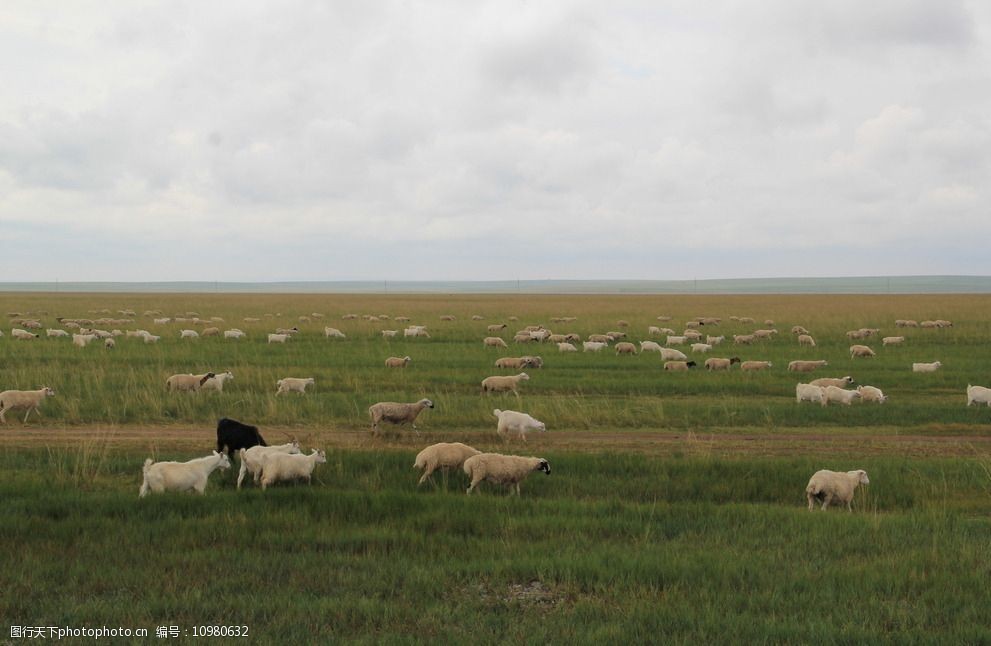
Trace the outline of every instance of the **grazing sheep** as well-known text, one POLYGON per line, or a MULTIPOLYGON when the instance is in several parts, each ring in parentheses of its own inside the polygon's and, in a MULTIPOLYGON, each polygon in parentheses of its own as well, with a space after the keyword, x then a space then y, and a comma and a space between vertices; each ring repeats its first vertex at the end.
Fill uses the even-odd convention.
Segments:
POLYGON ((235 378, 230 371, 227 371, 222 373, 216 374, 211 378, 207 379, 202 385, 200 389, 204 391, 213 391, 222 392, 226 382, 235 378))
POLYGON ((702 334, 696 331, 692 330, 686 330, 681 334, 686 338, 686 342, 691 341, 700 341, 702 337, 702 334))
POLYGON ((687 356, 682 352, 676 349, 664 348, 660 348, 660 357, 662 361, 683 361, 687 360, 687 356))
POLYGON ((223 333, 224 339, 239 339, 246 336, 244 332, 239 329, 234 328, 234 329, 225 330, 223 333))
POLYGON ((655 319, 661 322, 666 322, 672 320, 671 316, 660 315, 655 319))
POLYGON ((864 358, 871 358, 876 356, 873 350, 869 347, 865 345, 854 345, 850 347, 850 354, 851 358, 859 357, 864 358))
POLYGON ((536 457, 510 456, 492 453, 481 453, 467 459, 463 465, 463 471, 472 479, 466 493, 470 495, 480 482, 485 481, 509 486, 510 494, 515 490, 516 495, 520 496, 520 488, 519 483, 533 471, 542 471, 549 476, 550 472, 549 462, 545 459, 536 457))
POLYGON ((753 332, 753 336, 757 339, 770 339, 779 332, 775 329, 758 329, 753 332))
POLYGON ((5 413, 10 410, 23 409, 27 410, 23 423, 27 422, 29 416, 32 411, 36 412, 39 416, 41 415, 39 407, 42 401, 47 397, 55 396, 55 391, 51 388, 47 387, 43 387, 38 390, 32 391, 10 390, 0 392, 0 423, 6 424, 5 413))
POLYGON ((497 434, 505 440, 507 440, 510 433, 516 433, 525 443, 526 439, 526 433, 531 430, 546 431, 546 425, 528 414, 515 411, 507 410, 494 409, 493 414, 498 418, 497 429, 497 434))
POLYGON ((751 360, 749 361, 745 361, 741 363, 741 370, 745 372, 754 372, 769 369, 773 366, 772 362, 766 361, 751 360))
POLYGON ((398 316, 393 319, 397 322, 406 323, 410 321, 411 320, 409 317, 405 316, 398 316))
POLYGON ((942 365, 940 361, 936 361, 929 363, 913 363, 912 368, 913 372, 922 373, 929 373, 936 372, 942 365))
POLYGON ((861 401, 865 402, 872 401, 880 404, 887 401, 887 396, 878 388, 867 385, 859 385, 856 390, 860 393, 861 401))
POLYGON ((654 352, 661 352, 662 347, 658 343, 651 341, 640 341, 640 349, 641 353, 649 351, 654 352))
POLYGON ((810 384, 824 388, 830 386, 834 386, 842 388, 854 384, 854 379, 850 376, 846 376, 842 378, 820 378, 810 381, 810 384))
POLYGON ((310 455, 293 454, 277 452, 273 453, 266 453, 262 458, 260 479, 263 492, 271 484, 281 481, 289 481, 302 478, 309 484, 311 483, 312 473, 318 463, 326 463, 326 453, 322 450, 313 449, 310 455))
POLYGON ((725 335, 716 336, 706 335, 706 343, 710 345, 717 345, 722 343, 725 339, 725 335))
POLYGON ((157 325, 163 325, 172 322, 172 319, 168 317, 164 317, 166 318, 157 318, 153 319, 153 323, 157 325))
POLYGON ((800 334, 797 339, 800 346, 816 347, 816 343, 812 336, 805 334, 800 334))
POLYGON ((918 325, 922 328, 926 328, 929 329, 938 327, 935 321, 929 320, 924 320, 918 325))
POLYGON ((240 468, 237 480, 237 489, 240 489, 245 475, 252 474, 254 483, 257 485, 260 479, 263 463, 266 456, 275 453, 282 453, 295 455, 300 453, 300 446, 297 440, 290 443, 273 446, 256 445, 249 448, 243 448, 239 449, 240 461, 240 468))
POLYGON ((810 335, 809 331, 801 325, 796 325, 791 328, 791 333, 797 335, 810 335))
POLYGON ((627 342, 620 342, 615 346, 617 355, 624 354, 629 354, 636 355, 637 351, 636 347, 633 343, 627 342))
POLYGON ((157 343, 161 338, 161 336, 149 334, 146 334, 143 339, 145 344, 150 344, 157 343))
POLYGON ((36 338, 40 338, 38 334, 31 333, 23 329, 13 328, 11 331, 11 337, 17 340, 32 340, 36 338))
POLYGON ((329 327, 325 327, 324 332, 326 338, 346 338, 346 335, 337 328, 329 327))
POLYGON ((697 365, 695 361, 668 361, 664 363, 663 369, 666 371, 687 371, 697 365))
POLYGON ((453 315, 441 315, 438 320, 445 321, 455 321, 456 317, 453 315))
POLYGON ((150 458, 146 459, 143 466, 143 482, 139 490, 139 497, 144 498, 149 492, 156 493, 161 493, 167 490, 178 491, 195 491, 199 494, 203 494, 207 484, 209 475, 216 469, 228 469, 231 465, 227 455, 213 450, 212 455, 183 462, 160 462, 156 463, 150 458))
POLYGON ((573 344, 565 342, 557 343, 557 345, 559 352, 577 352, 577 348, 573 344))
POLYGON ((430 338, 430 336, 426 329, 422 327, 409 327, 404 329, 404 337, 421 337, 430 338))
POLYGON ((287 377, 277 381, 277 390, 276 395, 292 392, 297 392, 305 395, 307 385, 314 385, 315 381, 314 378, 301 378, 287 377))
POLYGON ((826 470, 820 470, 811 477, 806 489, 809 511, 813 511, 815 501, 821 502, 821 508, 824 512, 834 499, 841 503, 845 503, 849 511, 852 512, 851 504, 856 488, 861 484, 866 485, 870 483, 867 472, 863 470, 850 471, 845 473, 826 470))
POLYGON ((528 343, 532 342, 536 340, 529 332, 520 332, 515 335, 513 339, 515 343, 528 343))
POLYGON ((104 339, 104 347, 107 349, 113 349, 116 347, 116 343, 114 338, 106 338, 108 339, 104 339))
POLYGON ((203 330, 201 334, 202 337, 206 337, 219 336, 220 334, 220 329, 216 327, 208 327, 203 330))
POLYGON ((938 319, 934 321, 936 328, 946 328, 953 327, 953 323, 948 320, 938 319))
POLYGON ((487 347, 498 347, 507 348, 508 346, 502 338, 498 337, 486 337, 483 341, 483 345, 487 347))
POLYGON ((592 334, 588 336, 588 341, 590 342, 607 344, 615 340, 606 334, 592 334))
POLYGON ((416 455, 413 468, 422 470, 423 474, 417 484, 421 485, 429 479, 434 471, 439 469, 445 473, 453 469, 461 469, 466 459, 478 455, 482 452, 462 443, 438 443, 425 448, 416 455))
POLYGON ((649 336, 658 336, 662 334, 660 327, 654 326, 649 326, 647 332, 649 336))
POLYGON ((491 333, 495 333, 499 332, 504 329, 508 326, 506 324, 495 324, 487 326, 487 331, 491 333))
POLYGON ((893 336, 889 337, 882 337, 882 346, 897 345, 902 345, 905 340, 905 336, 893 336))
POLYGON ((665 344, 666 346, 675 345, 684 345, 688 339, 683 335, 679 336, 675 335, 667 335, 665 344))
POLYGON ((725 370, 729 370, 734 363, 740 363, 740 359, 738 357, 726 358, 717 358, 714 357, 706 359, 704 364, 705 368, 710 371, 725 370))
POLYGON ((856 390, 846 390, 842 388, 834 386, 827 386, 823 391, 829 402, 834 402, 850 406, 853 400, 858 398, 862 395, 856 390))
POLYGON ((396 425, 411 424, 413 430, 418 432, 415 423, 418 415, 426 408, 435 408, 431 400, 425 398, 413 403, 381 402, 374 404, 368 409, 372 422, 372 433, 377 435, 379 423, 383 421, 396 425))
POLYGON ((796 385, 796 400, 799 404, 803 401, 818 402, 824 407, 828 405, 828 399, 825 392, 825 388, 810 384, 800 383, 796 385))
POLYGON ((267 341, 269 344, 276 343, 280 343, 285 344, 292 336, 288 334, 272 333, 267 334, 267 341))
POLYGON ((401 358, 397 357, 390 357, 385 360, 385 366, 392 368, 405 368, 406 366, 411 360, 410 356, 406 356, 401 358))
POLYGON ((387 339, 396 337, 398 333, 398 330, 382 330, 381 333, 382 337, 387 339))
POLYGON ((895 321, 895 326, 901 328, 908 327, 919 327, 918 321, 912 320, 907 320, 899 319, 895 321))
POLYGON ((481 381, 482 390, 484 393, 511 391, 518 396, 517 388, 520 382, 529 380, 529 376, 524 371, 517 375, 509 376, 490 376, 481 381))
POLYGON ((46 329, 46 336, 50 338, 53 337, 68 337, 71 335, 67 331, 59 329, 46 329))
POLYGON ((564 335, 564 341, 572 343, 580 343, 582 340, 580 336, 576 333, 569 333, 564 335))
POLYGON ((753 344, 756 340, 756 336, 753 334, 748 334, 746 335, 733 335, 734 344, 753 344))
POLYGON ((691 350, 694 352, 706 353, 710 351, 714 347, 710 344, 704 343, 695 343, 691 345, 691 350))
POLYGON ((201 389, 204 383, 215 376, 213 372, 196 375, 190 374, 176 374, 169 377, 166 381, 166 387, 170 392, 181 391, 195 392, 201 389))
POLYGON ((256 426, 246 424, 225 417, 218 420, 216 431, 217 435, 217 452, 226 452, 229 458, 233 459, 234 453, 242 449, 247 449, 257 446, 267 447, 267 444, 256 426))
POLYGON ((699 321, 688 321, 685 323, 685 327, 690 329, 694 329, 699 327, 703 324, 699 321))
POLYGON ((199 333, 194 330, 186 329, 180 330, 180 339, 192 338, 193 339, 199 338, 199 333))
POLYGON ((589 341, 585 341, 583 344, 583 352, 587 352, 591 351, 596 352, 601 351, 603 348, 608 347, 608 343, 602 342, 589 341))
POLYGON ((80 347, 84 347, 97 338, 95 335, 89 334, 72 334, 72 342, 74 346, 80 347))
POLYGON ((531 363, 527 357, 502 357, 504 358, 497 359, 495 363, 495 367, 508 369, 519 370, 527 367, 531 365, 531 363))
POLYGON ((828 362, 825 360, 798 360, 789 362, 787 370, 791 372, 812 372, 818 368, 828 366, 828 362))
POLYGON ((542 357, 538 356, 528 356, 530 355, 521 357, 522 359, 526 360, 528 366, 538 369, 542 369, 544 364, 542 357))
POLYGON ((287 335, 291 337, 299 333, 299 328, 295 326, 291 328, 276 328, 275 333, 278 334, 282 334, 287 335))
POLYGON ((991 388, 979 386, 973 386, 968 384, 967 389, 967 407, 974 403, 985 404, 991 408, 991 388))

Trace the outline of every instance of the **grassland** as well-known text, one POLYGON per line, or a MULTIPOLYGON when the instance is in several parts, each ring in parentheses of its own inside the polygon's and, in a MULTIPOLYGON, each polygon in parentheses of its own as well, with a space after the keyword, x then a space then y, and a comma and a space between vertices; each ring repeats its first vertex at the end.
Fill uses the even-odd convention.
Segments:
MULTIPOLYGON (((986 587, 991 570, 991 410, 964 407, 967 382, 988 385, 991 298, 982 296, 483 297, 83 295, 15 294, 0 297, 1 311, 47 311, 47 318, 94 316, 89 310, 135 309, 217 316, 250 334, 240 342, 207 339, 181 343, 172 324, 156 347, 121 338, 116 350, 72 347, 66 340, 0 341, 0 387, 32 388, 45 382, 59 392, 43 406, 44 418, 23 428, 12 413, 0 439, 0 548, 13 557, 0 571, 0 614, 9 625, 248 625, 258 643, 443 641, 587 643, 639 642, 978 643, 991 639, 986 587), (776 364, 766 374, 665 374, 656 356, 565 355, 532 346, 500 352, 481 347, 486 325, 509 317, 583 335, 615 329, 618 318, 628 320, 634 341, 662 314, 674 317, 672 328, 692 316, 772 318, 783 334, 766 345, 720 351, 776 364), (308 443, 332 448, 313 485, 235 492, 232 473, 215 475, 205 497, 163 496, 137 501, 141 462, 150 452, 162 459, 186 459, 210 449, 212 426, 221 414, 257 423, 269 434, 296 433, 308 443), (484 449, 523 451, 550 459, 552 476, 531 475, 519 500, 489 489, 468 499, 456 474, 417 491, 412 455, 427 442, 463 440, 484 449), (892 399, 886 406, 821 407, 796 405, 788 359, 828 358, 831 374, 882 387, 892 399), (802 492, 810 474, 818 468, 867 468, 873 484, 858 493, 854 512, 807 513, 802 492), (423 395, 438 403, 422 417, 423 437, 402 432, 383 442, 367 439, 366 405, 384 399, 411 401, 423 395), (865 326, 895 334, 894 318, 954 319, 952 330, 908 330, 905 348, 881 348, 875 360, 850 360, 844 331, 865 326), (482 397, 477 386, 497 357, 538 353, 546 359, 520 395, 482 397), (494 435, 491 409, 518 406, 547 422, 549 431, 507 450, 494 435), (230 369, 236 377, 223 394, 190 396, 164 392, 169 373, 230 369), (343 313, 405 315, 430 327, 432 339, 386 342, 378 331, 399 324, 340 320, 343 313), (313 312, 326 314, 285 347, 266 345, 263 334, 313 312), (316 388, 306 397, 274 397, 276 378, 315 376, 316 388), (796 323, 810 328, 820 347, 801 350, 786 331, 796 323), (911 374, 910 363, 940 359, 946 367, 934 375, 911 374), (386 355, 413 357, 406 371, 384 369, 386 355), (324 323, 346 331, 345 342, 323 339, 324 323), (563 328, 548 319, 571 314, 579 320, 563 328)), ((718 334, 752 331, 726 321, 718 334)), ((141 316, 134 325, 162 333, 141 316)))

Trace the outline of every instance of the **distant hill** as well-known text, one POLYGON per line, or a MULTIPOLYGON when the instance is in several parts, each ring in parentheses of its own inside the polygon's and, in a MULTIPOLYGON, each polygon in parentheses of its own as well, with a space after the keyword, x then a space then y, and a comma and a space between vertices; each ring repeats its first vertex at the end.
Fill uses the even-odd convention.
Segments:
POLYGON ((991 293, 991 276, 868 276, 860 277, 715 279, 697 280, 542 280, 500 281, 317 281, 283 282, 57 282, 0 282, 0 292, 45 292, 218 293, 456 293, 607 294, 821 294, 825 293, 850 294, 977 293, 991 293))

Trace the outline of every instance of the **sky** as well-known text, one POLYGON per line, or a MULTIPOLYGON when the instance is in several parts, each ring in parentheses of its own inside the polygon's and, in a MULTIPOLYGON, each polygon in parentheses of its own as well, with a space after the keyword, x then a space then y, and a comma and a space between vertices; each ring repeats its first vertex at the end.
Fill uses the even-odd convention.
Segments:
POLYGON ((4 281, 679 279, 944 274, 989 275, 991 144, 991 3, 956 0, 829 0, 564 2, 531 0, 142 2, 16 0, 0 4, 0 275, 4 281))

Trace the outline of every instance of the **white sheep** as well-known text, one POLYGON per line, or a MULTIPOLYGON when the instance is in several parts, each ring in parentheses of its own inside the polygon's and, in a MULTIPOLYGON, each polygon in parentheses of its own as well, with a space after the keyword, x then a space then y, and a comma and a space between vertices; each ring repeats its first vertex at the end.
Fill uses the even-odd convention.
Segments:
POLYGON ((72 342, 74 346, 80 347, 84 347, 97 338, 95 335, 89 334, 72 334, 72 342))
POLYGON ((725 335, 716 336, 706 335, 706 343, 713 346, 720 344, 725 341, 725 335))
POLYGON ((709 352, 713 346, 707 343, 693 343, 691 347, 692 352, 696 352, 705 353, 709 352))
POLYGON ((0 392, 0 423, 6 424, 5 414, 8 410, 23 409, 27 410, 24 420, 25 424, 32 410, 40 416, 41 415, 39 407, 42 401, 47 397, 55 396, 55 391, 51 388, 47 387, 43 387, 38 390, 32 391, 10 390, 0 392))
POLYGON ((153 319, 153 323, 157 325, 162 325, 170 323, 172 319, 168 317, 163 317, 165 318, 157 318, 153 319))
POLYGON ((566 342, 562 342, 557 344, 559 352, 577 352, 577 348, 571 343, 566 342))
POLYGON ((410 361, 411 361, 411 357, 407 356, 401 357, 390 357, 385 360, 385 366, 393 368, 405 368, 410 361))
POLYGON ((747 361, 743 361, 740 365, 741 371, 748 372, 755 372, 769 369, 774 366, 771 361, 757 360, 751 360, 747 361))
POLYGON ((262 456, 261 474, 260 478, 262 489, 266 490, 268 486, 276 482, 293 480, 303 478, 309 485, 316 464, 326 463, 326 453, 322 450, 313 449, 310 455, 279 453, 269 453, 262 456))
POLYGON ((143 466, 143 482, 139 490, 139 497, 145 497, 149 492, 161 493, 167 490, 180 491, 195 491, 202 495, 206 487, 209 475, 218 468, 223 469, 231 468, 230 461, 226 454, 213 451, 212 455, 183 462, 162 462, 154 463, 151 458, 146 459, 143 466))
POLYGON ((492 453, 482 453, 469 458, 464 462, 463 469, 472 481, 466 492, 469 496, 481 481, 486 481, 509 486, 510 496, 515 489, 516 496, 520 496, 520 488, 519 483, 533 471, 542 471, 549 476, 550 472, 549 462, 545 459, 536 457, 510 456, 492 453))
POLYGON ((912 368, 913 372, 922 373, 929 373, 936 372, 942 365, 940 361, 936 361, 929 363, 913 363, 912 368))
POLYGON ((751 344, 755 342, 757 338, 754 334, 748 334, 746 335, 733 335, 734 344, 751 344))
POLYGON ((683 361, 687 360, 687 355, 680 351, 675 349, 665 348, 663 347, 660 349, 661 361, 683 361))
POLYGON ((800 383, 796 385, 796 400, 799 404, 803 401, 818 402, 824 407, 828 405, 828 399, 825 392, 825 388, 816 385, 800 383))
POLYGON ((369 407, 368 411, 372 421, 372 433, 377 435, 379 423, 384 421, 396 425, 410 424, 413 430, 418 432, 415 422, 419 414, 426 408, 435 408, 431 400, 425 398, 413 403, 379 402, 369 407))
POLYGON ((857 390, 848 390, 834 386, 827 386, 824 390, 825 395, 829 402, 834 402, 849 406, 851 405, 853 400, 861 397, 861 393, 857 390))
POLYGON ((71 335, 67 331, 59 329, 46 329, 46 336, 50 338, 53 337, 68 337, 71 335))
POLYGON ((438 443, 425 448, 416 455, 413 468, 422 470, 423 474, 417 484, 421 485, 429 479, 434 471, 440 469, 445 473, 453 469, 461 469, 465 460, 482 452, 464 444, 455 442, 456 443, 438 443))
POLYGON ((421 326, 414 326, 412 327, 408 327, 404 329, 404 337, 421 337, 430 338, 430 336, 426 329, 421 326))
POLYGON ((199 338, 199 333, 194 330, 186 329, 180 330, 180 339, 192 338, 193 339, 199 338))
POLYGON ((511 391, 518 396, 517 387, 521 381, 526 381, 530 379, 526 372, 522 372, 516 375, 506 376, 491 376, 482 380, 481 384, 483 393, 496 392, 511 391))
POLYGON ((687 371, 693 368, 697 365, 695 361, 690 361, 677 360, 673 361, 668 361, 664 363, 663 368, 666 371, 687 371))
POLYGON ((679 336, 673 335, 667 335, 665 344, 666 346, 677 345, 684 345, 686 342, 686 337, 683 335, 679 336))
POLYGON ((239 339, 246 336, 244 332, 239 329, 231 329, 223 331, 223 335, 225 339, 239 339))
POLYGON ((968 384, 967 389, 967 407, 974 403, 981 404, 985 404, 991 408, 991 388, 979 386, 973 386, 968 384))
POLYGON ((816 343, 813 337, 807 334, 800 334, 797 338, 798 344, 801 346, 816 347, 816 343))
POLYGON ((846 376, 842 378, 820 378, 810 381, 810 384, 824 388, 830 386, 834 386, 842 388, 854 384, 854 379, 850 376, 846 376))
POLYGON ((518 370, 525 368, 532 365, 529 357, 503 357, 498 359, 497 359, 494 365, 498 368, 504 368, 518 370))
POLYGON ((113 349, 116 347, 116 343, 114 338, 106 338, 108 339, 104 339, 104 347, 107 349, 113 349))
POLYGON ((583 341, 583 352, 600 352, 603 348, 608 347, 608 343, 604 342, 588 341, 583 341))
POLYGON ((325 338, 346 338, 346 336, 343 332, 336 328, 330 327, 325 327, 324 331, 325 335, 325 338))
POLYGON ((13 328, 11 331, 11 337, 17 340, 32 340, 40 336, 23 329, 13 328))
POLYGON ((301 378, 287 377, 277 381, 277 390, 276 395, 283 394, 289 392, 298 392, 305 395, 307 385, 314 385, 315 381, 314 378, 301 378))
POLYGON ((860 484, 866 485, 870 483, 867 472, 863 470, 850 471, 845 473, 826 470, 819 470, 811 478, 806 489, 809 511, 813 511, 815 501, 821 501, 821 510, 826 511, 828 506, 834 499, 841 503, 845 503, 849 511, 852 511, 851 503, 856 489, 860 484))
POLYGON ((241 488, 244 477, 248 474, 252 474, 254 483, 258 484, 260 478, 262 463, 265 456, 272 453, 300 454, 300 447, 298 441, 294 440, 293 442, 281 445, 269 446, 256 445, 249 448, 243 448, 239 449, 240 461, 240 468, 237 481, 237 489, 241 488))
POLYGON ((650 351, 651 352, 661 352, 662 347, 657 343, 653 341, 640 341, 640 349, 641 353, 650 351))
POLYGON ((627 342, 621 342, 617 343, 615 347, 617 355, 624 354, 629 354, 636 355, 637 351, 636 347, 633 343, 627 342))
POLYGON ((507 348, 508 346, 502 338, 498 337, 486 337, 483 341, 483 345, 487 347, 498 347, 507 348))
POLYGON ((825 360, 797 360, 789 362, 787 370, 791 372, 812 372, 818 368, 828 366, 828 362, 825 360))
POLYGON ((887 337, 882 337, 882 346, 896 345, 900 345, 904 344, 905 338, 904 336, 891 336, 887 337))
POLYGON ((871 358, 876 356, 875 352, 868 346, 864 345, 854 345, 849 347, 851 358, 859 357, 866 358, 871 358))
POLYGON ((856 390, 860 393, 861 400, 865 402, 873 401, 881 404, 887 402, 887 396, 878 388, 867 385, 859 385, 856 390))
POLYGON ((487 326, 487 331, 490 333, 497 333, 506 328, 508 326, 505 324, 493 324, 487 326))
POLYGON ((722 358, 710 357, 704 362, 704 366, 707 370, 712 371, 730 370, 732 365, 735 363, 740 363, 740 359, 738 357, 726 358, 722 358))
POLYGON ((207 373, 199 374, 195 375, 191 374, 175 374, 169 377, 166 381, 166 387, 170 392, 181 391, 195 392, 201 389, 204 383, 215 376, 211 371, 207 373))
POLYGON ((497 434, 505 440, 513 433, 517 434, 526 443, 526 433, 531 430, 546 431, 546 425, 542 422, 525 413, 508 410, 493 409, 493 415, 498 418, 497 429, 497 434))
POLYGON ((157 343, 161 338, 161 336, 157 335, 148 334, 144 336, 143 340, 145 344, 150 344, 157 343))
POLYGON ((286 343, 291 337, 291 335, 283 333, 269 333, 267 336, 267 341, 269 344, 276 343, 286 343))
POLYGON ((388 339, 396 337, 398 333, 398 330, 382 330, 381 333, 382 337, 388 339))
POLYGON ((226 371, 226 372, 214 374, 212 378, 207 379, 200 387, 201 390, 206 391, 213 391, 222 392, 226 382, 235 378, 230 371, 226 371))

